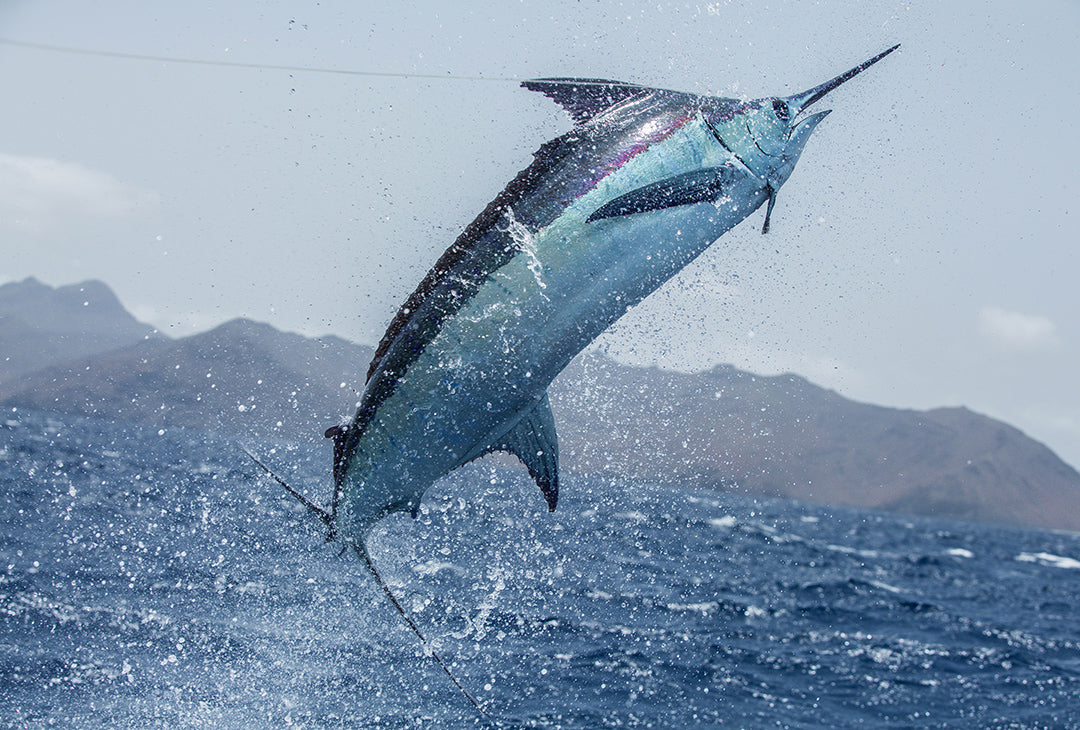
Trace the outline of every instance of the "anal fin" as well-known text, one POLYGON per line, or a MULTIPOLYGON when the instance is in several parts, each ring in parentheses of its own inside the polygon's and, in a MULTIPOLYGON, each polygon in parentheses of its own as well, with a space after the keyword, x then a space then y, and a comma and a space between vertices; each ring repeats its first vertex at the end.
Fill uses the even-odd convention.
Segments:
POLYGON ((487 451, 506 451, 518 457, 526 467, 542 492, 550 511, 555 511, 558 499, 558 445, 553 416, 546 392, 542 399, 505 435, 493 444, 487 451))

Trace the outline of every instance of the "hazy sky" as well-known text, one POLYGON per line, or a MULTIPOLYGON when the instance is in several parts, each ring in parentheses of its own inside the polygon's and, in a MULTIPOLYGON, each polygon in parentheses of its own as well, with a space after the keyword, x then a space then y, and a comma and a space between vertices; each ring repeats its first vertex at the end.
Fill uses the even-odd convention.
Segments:
POLYGON ((1075 0, 908 2, 666 2, 386 3, 386 10, 354 2, 65 2, 0 0, 0 39, 157 58, 143 60, 0 44, 0 282, 34 276, 55 286, 97 277, 111 286, 128 308, 172 337, 194 333, 241 315, 311 335, 331 333, 374 344, 399 305, 442 251, 545 141, 571 125, 555 104, 512 80, 555 75, 602 77, 725 96, 789 94, 815 85, 899 41, 902 49, 827 98, 834 113, 819 127, 778 200, 769 235, 761 236, 761 212, 725 237, 687 271, 624 318, 600 343, 620 360, 693 370, 724 361, 764 374, 793 371, 860 401, 915 408, 960 404, 1015 424, 1080 467, 1080 205, 1080 136, 1074 131, 1080 106, 1080 3, 1075 0), (274 66, 382 73, 371 75, 289 70, 274 66), (179 63, 184 59, 250 66, 179 63))

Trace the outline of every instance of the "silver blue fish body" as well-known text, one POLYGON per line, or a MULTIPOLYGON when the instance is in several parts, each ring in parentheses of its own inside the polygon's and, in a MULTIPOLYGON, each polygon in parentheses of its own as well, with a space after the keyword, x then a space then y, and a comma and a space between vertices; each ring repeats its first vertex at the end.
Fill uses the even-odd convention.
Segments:
POLYGON ((371 527, 387 513, 418 510, 422 495, 435 481, 467 462, 494 451, 513 452, 526 465, 553 511, 558 497, 558 446, 546 388, 571 359, 630 308, 677 273, 726 232, 774 197, 791 173, 812 131, 828 111, 800 117, 800 112, 823 95, 892 51, 894 47, 823 85, 791 97, 738 101, 599 80, 545 79, 523 83, 562 104, 576 121, 573 130, 541 146, 531 165, 520 173, 443 255, 395 317, 375 354, 358 410, 349 423, 326 432, 335 438, 333 528, 344 538, 360 545, 371 527))

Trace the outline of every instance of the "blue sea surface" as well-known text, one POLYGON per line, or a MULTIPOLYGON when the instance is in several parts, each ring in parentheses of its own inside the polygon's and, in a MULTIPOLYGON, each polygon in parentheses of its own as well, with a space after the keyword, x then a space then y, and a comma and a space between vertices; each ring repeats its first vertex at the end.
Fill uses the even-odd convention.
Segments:
MULTIPOLYGON (((490 459, 461 470, 428 493, 418 520, 392 515, 373 532, 369 547, 380 570, 455 674, 503 727, 572 728, 1080 727, 1080 536, 875 513, 630 482, 565 477, 558 512, 550 514, 524 469, 490 459)), ((353 556, 324 541, 322 526, 254 468, 232 440, 213 435, 17 411, 0 415, 0 723, 8 727, 219 727, 404 728, 483 727, 487 724, 434 664, 353 556)), ((329 446, 314 442, 303 447, 250 443, 293 484, 321 502, 329 496, 329 446)))

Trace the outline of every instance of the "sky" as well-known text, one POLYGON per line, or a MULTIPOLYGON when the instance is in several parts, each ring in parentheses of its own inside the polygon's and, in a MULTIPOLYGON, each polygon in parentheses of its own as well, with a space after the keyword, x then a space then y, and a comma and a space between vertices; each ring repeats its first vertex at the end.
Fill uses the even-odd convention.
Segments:
POLYGON ((964 406, 1015 425, 1080 468, 1080 232, 1080 136, 1074 132, 1080 105, 1080 0, 908 2, 839 0, 758 2, 541 2, 461 3, 209 2, 0 0, 0 283, 33 276, 53 286, 100 278, 139 319, 174 337, 197 333, 240 315, 312 336, 330 334, 374 345, 398 307, 443 250, 522 167, 541 143, 571 128, 557 105, 516 82, 543 76, 602 77, 700 93, 749 98, 789 94, 812 87, 898 42, 901 49, 817 105, 835 110, 813 135, 794 173, 779 194, 770 233, 762 237, 759 211, 602 336, 597 346, 620 361, 694 371, 725 362, 765 375, 792 371, 855 400, 904 408, 964 406))

